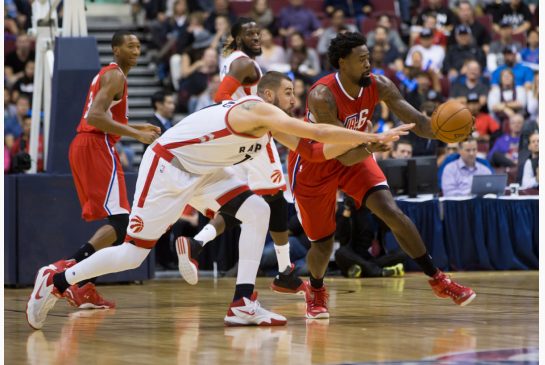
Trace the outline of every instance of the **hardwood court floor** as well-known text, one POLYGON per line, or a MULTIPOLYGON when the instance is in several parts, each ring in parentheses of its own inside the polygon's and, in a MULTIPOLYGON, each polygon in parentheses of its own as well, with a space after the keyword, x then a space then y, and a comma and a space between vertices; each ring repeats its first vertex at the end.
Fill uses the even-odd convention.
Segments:
POLYGON ((193 288, 180 280, 153 280, 140 285, 99 286, 105 297, 117 300, 117 310, 76 311, 60 300, 50 314, 42 331, 34 331, 27 325, 24 312, 30 289, 5 289, 5 326, 4 359, 6 364, 239 364, 330 364, 397 361, 423 361, 435 364, 446 358, 460 364, 475 363, 480 359, 530 359, 530 363, 537 363, 538 334, 538 271, 526 272, 500 272, 456 273, 452 275, 462 283, 472 286, 479 296, 467 307, 456 306, 449 300, 435 299, 422 274, 411 274, 399 279, 329 279, 331 320, 304 320, 304 305, 302 297, 279 295, 267 290, 270 278, 258 278, 259 300, 265 308, 274 310, 288 317, 288 326, 275 328, 224 328, 223 319, 234 288, 234 279, 203 279, 193 288), (480 350, 504 350, 477 354, 480 350))

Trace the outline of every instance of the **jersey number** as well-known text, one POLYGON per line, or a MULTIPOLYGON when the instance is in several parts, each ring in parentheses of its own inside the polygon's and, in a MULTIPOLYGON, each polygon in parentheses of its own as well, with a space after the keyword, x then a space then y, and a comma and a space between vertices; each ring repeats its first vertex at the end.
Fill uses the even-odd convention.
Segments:
POLYGON ((242 163, 248 160, 254 158, 249 154, 245 154, 245 155, 244 159, 234 164, 235 165, 242 163))
POLYGON ((369 111, 368 109, 364 109, 357 113, 346 117, 345 122, 344 121, 345 128, 353 130, 361 130, 361 128, 365 126, 368 117, 369 111))
MULTIPOLYGON (((86 111, 84 115, 84 119, 87 119, 88 114, 90 110, 93 100, 93 91, 91 90, 89 94, 89 101, 86 107, 86 111)), ((91 88, 94 86, 98 79, 99 75, 96 75, 93 79, 91 84, 91 88)))

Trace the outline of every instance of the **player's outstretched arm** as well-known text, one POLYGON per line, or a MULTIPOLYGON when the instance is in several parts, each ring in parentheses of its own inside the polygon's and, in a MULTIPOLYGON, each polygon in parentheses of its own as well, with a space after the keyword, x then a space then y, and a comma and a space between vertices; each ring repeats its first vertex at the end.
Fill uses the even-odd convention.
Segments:
POLYGON ((229 115, 229 122, 235 131, 260 136, 270 131, 274 134, 279 132, 324 143, 352 145, 358 145, 364 143, 380 142, 384 143, 397 140, 399 136, 408 134, 408 130, 415 125, 404 125, 381 134, 373 134, 350 130, 340 127, 324 124, 317 125, 310 123, 303 123, 298 119, 290 117, 280 109, 270 104, 257 101, 248 101, 234 107, 232 112, 229 115))
POLYGON ((421 137, 425 138, 436 139, 431 128, 431 119, 417 110, 404 99, 398 89, 392 81, 386 77, 381 75, 375 75, 377 86, 379 93, 379 99, 385 102, 392 112, 404 123, 414 123, 415 125, 413 132, 421 137))
POLYGON ((111 70, 102 75, 100 81, 101 88, 96 95, 92 95, 90 101, 90 105, 86 106, 88 110, 85 115, 88 123, 93 126, 105 132, 123 136, 128 136, 137 139, 143 143, 150 144, 160 135, 154 131, 140 131, 130 126, 119 123, 112 119, 108 112, 109 107, 116 96, 122 97, 124 89, 124 77, 120 70, 111 70))

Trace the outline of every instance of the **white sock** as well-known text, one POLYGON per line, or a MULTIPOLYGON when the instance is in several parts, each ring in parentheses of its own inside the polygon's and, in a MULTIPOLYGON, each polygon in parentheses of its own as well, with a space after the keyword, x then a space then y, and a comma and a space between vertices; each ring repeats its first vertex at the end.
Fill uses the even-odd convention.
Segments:
POLYGON ((285 268, 291 267, 290 252, 289 254, 290 245, 288 241, 286 244, 282 245, 278 245, 274 244, 274 246, 278 263, 279 272, 282 273, 287 269, 285 268))
POLYGON ((65 276, 68 283, 72 285, 86 279, 100 276, 111 273, 123 271, 139 267, 146 258, 151 250, 138 247, 130 243, 123 243, 122 245, 105 248, 96 252, 91 256, 71 267, 65 271, 65 276))
POLYGON ((193 237, 196 240, 201 241, 203 242, 203 246, 207 243, 215 238, 217 234, 217 232, 214 226, 210 224, 207 224, 197 235, 193 237))
POLYGON ((270 209, 267 203, 259 196, 252 195, 243 203, 237 212, 236 217, 242 222, 239 243, 239 260, 237 278, 236 284, 255 284, 256 276, 260 263, 267 233, 270 214, 270 209))

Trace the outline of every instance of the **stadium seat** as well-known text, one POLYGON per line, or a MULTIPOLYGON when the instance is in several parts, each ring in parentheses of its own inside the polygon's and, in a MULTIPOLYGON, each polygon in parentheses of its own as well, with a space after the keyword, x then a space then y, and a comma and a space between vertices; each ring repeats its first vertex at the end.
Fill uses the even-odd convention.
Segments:
POLYGON ((449 95, 451 83, 448 77, 444 76, 440 78, 441 92, 442 96, 446 99, 450 96, 449 95))
POLYGON ((365 19, 361 22, 360 29, 360 30, 363 35, 367 35, 367 34, 372 31, 376 28, 377 20, 374 18, 370 17, 365 19))
POLYGON ((396 8, 394 0, 370 0, 371 4, 373 8, 373 12, 390 12, 396 14, 397 14, 396 8))
POLYGON ((493 24, 491 15, 484 15, 480 16, 476 16, 475 20, 483 25, 491 35, 495 32, 494 31, 492 27, 492 23, 493 24))
POLYGON ((250 0, 231 0, 229 3, 231 10, 238 16, 243 16, 247 14, 251 11, 252 5, 252 1, 250 0))

